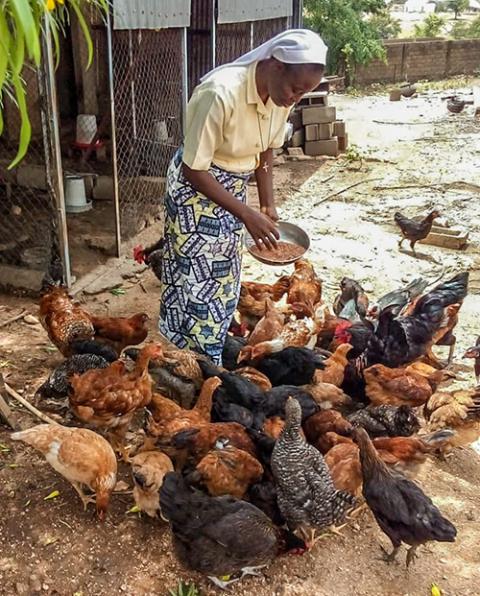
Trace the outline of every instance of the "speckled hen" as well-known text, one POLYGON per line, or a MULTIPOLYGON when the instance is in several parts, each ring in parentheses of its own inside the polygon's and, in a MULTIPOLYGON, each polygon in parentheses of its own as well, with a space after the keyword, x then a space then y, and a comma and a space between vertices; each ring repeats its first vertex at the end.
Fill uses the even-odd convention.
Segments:
POLYGON ((345 491, 335 490, 330 474, 322 456, 316 448, 308 444, 301 435, 301 407, 297 400, 290 397, 286 404, 286 425, 273 450, 271 461, 272 471, 276 480, 278 505, 290 529, 297 530, 308 539, 309 547, 315 543, 315 530, 334 526, 343 520, 347 511, 356 503, 354 497, 345 491))

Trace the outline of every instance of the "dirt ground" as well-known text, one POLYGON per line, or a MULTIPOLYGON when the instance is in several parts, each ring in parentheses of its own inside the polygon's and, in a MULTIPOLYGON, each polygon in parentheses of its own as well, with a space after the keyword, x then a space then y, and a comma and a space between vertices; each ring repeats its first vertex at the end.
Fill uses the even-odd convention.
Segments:
MULTIPOLYGON (((281 216, 304 227, 313 241, 309 255, 325 282, 325 300, 331 303, 340 279, 345 275, 357 278, 371 295, 378 295, 422 274, 432 280, 466 269, 471 271, 470 293, 461 309, 455 362, 456 384, 470 387, 474 381, 470 361, 461 361, 462 352, 480 333, 480 278, 478 272, 479 221, 480 123, 473 120, 471 106, 458 116, 447 113, 440 89, 393 105, 382 95, 363 97, 338 96, 331 99, 347 123, 351 141, 359 148, 349 152, 351 159, 289 162, 275 168, 276 191, 281 200, 281 216), (452 226, 462 225, 470 231, 467 250, 457 251, 418 244, 419 258, 397 249, 398 234, 393 224, 393 213, 398 209, 412 215, 423 213, 436 204, 452 226)), ((182 569, 171 554, 169 532, 164 524, 127 513, 132 505, 131 495, 115 495, 107 522, 102 526, 95 521, 92 509, 84 513, 75 491, 34 452, 10 441, 8 428, 0 425, 0 594, 38 594, 69 596, 107 596, 115 594, 163 596, 181 580, 194 581, 203 594, 219 594, 205 579, 182 569), (45 500, 56 489, 60 496, 45 500)), ((232 595, 282 596, 428 596, 434 582, 445 596, 474 596, 480 593, 480 457, 473 448, 457 450, 448 460, 428 462, 418 478, 421 485, 459 529, 456 544, 431 544, 422 549, 420 558, 407 574, 403 564, 390 566, 380 560, 380 544, 390 546, 368 512, 364 512, 343 531, 343 537, 327 537, 303 557, 280 558, 266 570, 262 578, 247 579, 231 588, 232 595)), ((31 401, 37 387, 60 358, 40 325, 19 321, 0 328, 0 370, 9 384, 31 401)), ((107 291, 84 300, 92 312, 121 315, 143 310, 151 314, 151 336, 155 337, 158 306, 158 282, 148 270, 124 283, 125 294, 115 295, 107 291)), ((35 301, 4 295, 0 299, 0 323, 24 309, 35 316, 35 301)), ((285 270, 267 268, 245 254, 244 279, 272 281, 285 270)), ((21 407, 10 401, 21 427, 38 423, 21 407)), ((121 463, 119 478, 131 484, 128 468, 121 463)))

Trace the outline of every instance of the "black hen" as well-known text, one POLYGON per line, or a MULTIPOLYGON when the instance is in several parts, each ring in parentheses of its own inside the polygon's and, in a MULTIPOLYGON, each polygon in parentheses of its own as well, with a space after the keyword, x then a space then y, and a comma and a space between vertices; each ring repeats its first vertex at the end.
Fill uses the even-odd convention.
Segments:
MULTIPOLYGON (((252 504, 229 496, 211 497, 189 487, 178 473, 169 472, 165 477, 160 493, 160 504, 163 517, 169 521, 173 535, 173 541, 176 553, 181 562, 187 567, 207 575, 218 576, 230 575, 242 571, 243 568, 263 565, 268 563, 279 554, 288 550, 294 539, 290 532, 278 529, 263 512, 252 504)), ((295 546, 305 546, 302 540, 296 539, 295 546)))
POLYGON ((250 410, 263 411, 263 405, 265 400, 264 393, 258 386, 247 378, 233 372, 223 371, 210 362, 199 360, 198 363, 205 378, 216 376, 220 378, 223 383, 216 390, 214 396, 214 401, 218 398, 225 402, 238 404, 250 410))
POLYGON ((450 305, 462 302, 467 294, 469 272, 464 272, 437 286, 418 300, 411 315, 394 317, 395 306, 390 306, 380 314, 378 326, 365 351, 360 357, 362 361, 360 365, 363 368, 380 363, 392 368, 398 367, 412 362, 425 354, 434 334, 439 328, 443 320, 445 308, 450 305))
POLYGON ((235 336, 227 334, 225 341, 224 347, 222 353, 222 361, 224 368, 230 371, 234 370, 240 366, 237 361, 239 354, 241 350, 247 343, 247 338, 235 336))
POLYGON ((275 485, 272 481, 266 480, 262 480, 261 482, 255 483, 250 486, 247 493, 249 501, 265 513, 276 525, 281 526, 285 524, 285 521, 279 509, 277 501, 277 493, 275 485))
POLYGON ((102 357, 95 354, 77 354, 68 358, 58 366, 55 369, 44 383, 38 388, 36 393, 45 398, 61 398, 67 396, 71 388, 70 379, 73 374, 82 374, 91 369, 101 369, 109 367, 109 361, 102 357))
POLYGON ((311 384, 316 370, 325 368, 324 362, 325 357, 318 354, 308 348, 288 347, 278 352, 270 354, 254 365, 257 369, 268 377, 274 387, 281 385, 294 385, 299 386, 311 384))
POLYGON ((71 352, 74 354, 94 354, 103 358, 109 362, 112 362, 118 359, 118 353, 111 346, 100 343, 94 340, 75 340, 70 344, 71 352))
POLYGON ((419 430, 420 426, 419 420, 410 406, 406 405, 400 406, 382 405, 380 406, 370 406, 357 411, 347 416, 348 421, 355 426, 359 426, 365 429, 368 434, 372 437, 388 436, 392 437, 401 436, 405 437, 410 436, 419 430))
POLYGON ((406 560, 407 568, 415 557, 415 552, 418 546, 432 540, 444 542, 454 542, 457 532, 455 526, 447 519, 441 513, 431 500, 421 489, 418 485, 386 466, 379 456, 367 434, 363 429, 356 429, 353 434, 359 447, 363 481, 363 495, 377 522, 382 530, 389 538, 393 547, 392 553, 387 558, 388 562, 394 560, 402 542, 410 545, 406 560))
POLYGON ((313 398, 310 393, 296 386, 288 385, 274 387, 265 393, 265 400, 263 412, 268 417, 278 416, 285 419, 285 407, 288 397, 293 397, 299 402, 302 412, 302 422, 312 415, 320 410, 320 408, 313 398))

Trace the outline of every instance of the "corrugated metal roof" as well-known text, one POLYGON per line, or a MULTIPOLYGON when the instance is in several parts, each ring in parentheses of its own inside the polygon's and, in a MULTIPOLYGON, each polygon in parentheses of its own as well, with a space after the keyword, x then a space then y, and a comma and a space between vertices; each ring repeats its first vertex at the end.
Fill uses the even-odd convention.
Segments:
POLYGON ((262 20, 282 17, 291 16, 293 11, 292 0, 244 0, 240 2, 237 0, 218 0, 218 23, 230 23, 262 20))
POLYGON ((144 29, 156 29, 182 27, 188 27, 190 24, 190 0, 113 0, 114 29, 127 29, 131 30, 144 29))

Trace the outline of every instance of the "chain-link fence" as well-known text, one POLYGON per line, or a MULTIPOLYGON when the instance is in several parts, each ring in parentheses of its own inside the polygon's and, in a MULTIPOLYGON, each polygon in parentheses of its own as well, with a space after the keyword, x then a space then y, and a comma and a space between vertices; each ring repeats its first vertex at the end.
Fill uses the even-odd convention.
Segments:
POLYGON ((281 32, 286 30, 288 27, 288 17, 283 17, 281 18, 277 18, 265 20, 261 20, 253 22, 253 47, 257 47, 281 32))
POLYGON ((280 18, 250 22, 215 24, 214 5, 210 0, 197 0, 192 6, 190 30, 176 28, 144 29, 111 29, 111 53, 107 26, 96 12, 87 15, 94 45, 94 61, 91 69, 86 70, 87 52, 77 21, 73 18, 65 39, 61 38, 61 61, 56 73, 58 106, 54 105, 52 83, 43 70, 39 73, 29 69, 24 72, 33 130, 33 138, 26 158, 12 172, 6 169, 16 153, 20 123, 18 111, 12 103, 5 103, 6 130, 0 138, 0 284, 5 285, 20 272, 29 274, 19 284, 28 287, 37 286, 54 255, 61 255, 64 264, 69 264, 69 250, 72 257, 73 272, 78 277, 100 262, 98 248, 104 256, 115 254, 115 242, 119 237, 117 225, 120 220, 122 241, 134 235, 161 216, 167 168, 173 154, 182 141, 182 122, 187 83, 190 94, 202 75, 215 65, 229 62, 288 27, 288 18, 280 18), (68 195, 68 175, 80 175, 84 178, 90 210, 66 215, 62 192, 68 195), (80 114, 93 117, 98 130, 87 150, 77 142, 77 119, 80 114), (52 123, 58 118, 60 135, 56 139, 52 133, 52 123), (111 86, 113 86, 114 128, 112 130, 111 86), (118 206, 116 200, 114 189, 118 189, 118 206), (89 249, 97 251, 93 258, 89 249), (63 171, 67 178, 63 185, 63 171))
POLYGON ((132 236, 159 216, 165 188, 165 177, 168 164, 182 140, 182 74, 184 66, 182 52, 183 29, 163 29, 158 31, 154 30, 113 31, 113 61, 118 180, 120 203, 122 238, 132 236))
POLYGON ((16 153, 18 145, 18 132, 20 128, 20 115, 16 106, 7 99, 4 106, 5 131, 0 138, 0 286, 4 288, 21 286, 34 291, 40 288, 42 277, 55 257, 60 257, 62 244, 60 236, 62 232, 57 209, 56 183, 54 179, 52 136, 49 126, 51 122, 50 102, 48 97, 46 75, 43 69, 37 71, 30 67, 25 67, 23 75, 27 91, 29 111, 32 127, 32 140, 26 156, 18 166, 10 170, 8 168, 16 153))

